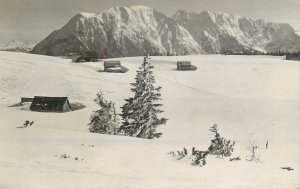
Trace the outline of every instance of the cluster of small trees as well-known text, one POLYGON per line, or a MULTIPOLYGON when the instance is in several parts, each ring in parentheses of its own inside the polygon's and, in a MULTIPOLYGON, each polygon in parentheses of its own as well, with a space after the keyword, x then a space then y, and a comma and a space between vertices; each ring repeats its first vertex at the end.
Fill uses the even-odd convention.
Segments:
POLYGON ((253 49, 245 48, 238 50, 233 50, 229 48, 225 48, 223 47, 220 52, 220 54, 229 55, 263 55, 266 53, 253 49))
MULTIPOLYGON (((236 141, 231 141, 222 137, 218 130, 218 128, 217 124, 214 124, 209 130, 213 133, 213 137, 211 141, 211 143, 207 150, 203 151, 196 150, 194 146, 190 154, 186 148, 185 149, 184 147, 182 151, 173 152, 175 151, 170 152, 169 154, 176 158, 177 160, 188 159, 191 161, 191 165, 204 166, 206 163, 206 157, 209 155, 215 155, 218 157, 223 157, 221 158, 233 156, 232 155, 233 150, 234 152, 235 142, 236 141)), ((261 163, 262 161, 260 157, 260 153, 262 149, 268 150, 269 142, 269 140, 266 140, 265 146, 261 149, 260 147, 255 139, 252 138, 254 134, 251 134, 249 140, 249 147, 248 145, 246 149, 250 152, 246 156, 245 160, 257 163, 261 163)), ((230 161, 237 161, 241 160, 240 156, 236 156, 238 157, 233 157, 228 160, 230 161)), ((292 168, 284 167, 283 169, 293 170, 292 168)))
MULTIPOLYGON (((191 156, 188 156, 188 152, 186 148, 183 148, 183 151, 177 151, 177 155, 175 152, 170 152, 171 155, 177 158, 177 160, 180 160, 186 157, 190 158, 192 162, 191 165, 197 165, 204 166, 206 163, 206 157, 209 155, 215 155, 225 157, 231 156, 234 149, 235 142, 234 141, 232 142, 222 137, 218 131, 217 124, 214 124, 209 130, 214 134, 214 138, 211 140, 211 144, 210 145, 206 151, 200 151, 195 149, 195 147, 192 148, 191 156)), ((238 158, 234 158, 232 159, 236 159, 238 158)))
POLYGON ((135 78, 135 82, 131 84, 132 88, 131 90, 134 94, 134 96, 124 100, 127 102, 121 107, 122 111, 121 118, 122 116, 122 121, 120 124, 116 113, 114 104, 105 100, 102 93, 98 93, 95 101, 100 107, 100 109, 94 112, 91 116, 90 129, 89 127, 90 132, 94 132, 104 134, 119 134, 127 136, 132 136, 134 137, 151 139, 160 137, 162 133, 157 133, 157 127, 166 123, 167 119, 165 118, 159 118, 158 115, 163 112, 160 108, 163 105, 157 102, 162 98, 160 93, 161 87, 154 87, 155 79, 153 75, 153 66, 151 65, 149 56, 145 56, 144 61, 142 65, 139 69, 135 78))
POLYGON ((266 55, 275 56, 283 56, 289 53, 287 51, 275 50, 277 51, 267 52, 266 55))
POLYGON ((300 57, 300 51, 296 52, 293 52, 278 50, 270 52, 263 53, 265 54, 263 55, 278 56, 296 56, 300 57))
POLYGON ((262 52, 257 50, 244 48, 239 51, 237 50, 233 50, 229 48, 222 48, 220 52, 220 54, 229 55, 262 55, 279 56, 291 56, 295 57, 296 56, 300 57, 300 51, 296 52, 291 52, 280 50, 271 51, 267 52, 262 52))

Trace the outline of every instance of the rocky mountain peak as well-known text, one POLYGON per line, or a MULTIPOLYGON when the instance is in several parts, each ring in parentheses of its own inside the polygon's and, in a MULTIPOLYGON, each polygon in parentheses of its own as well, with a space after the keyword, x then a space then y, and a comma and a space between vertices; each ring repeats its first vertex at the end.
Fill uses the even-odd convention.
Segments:
POLYGON ((261 19, 257 20, 225 13, 207 11, 203 11, 199 13, 188 12, 184 10, 180 10, 175 13, 173 17, 168 17, 156 10, 152 8, 144 6, 133 6, 131 7, 114 7, 108 10, 98 13, 80 13, 76 15, 64 26, 60 29, 51 33, 48 37, 35 46, 33 53, 57 56, 64 56, 71 52, 90 51, 95 51, 100 58, 107 58, 125 56, 136 56, 143 55, 146 51, 152 55, 181 55, 207 53, 219 53, 223 51, 240 52, 245 50, 268 51, 286 50, 295 51, 300 50, 300 37, 296 35, 294 29, 287 24, 281 24, 266 22, 261 19))

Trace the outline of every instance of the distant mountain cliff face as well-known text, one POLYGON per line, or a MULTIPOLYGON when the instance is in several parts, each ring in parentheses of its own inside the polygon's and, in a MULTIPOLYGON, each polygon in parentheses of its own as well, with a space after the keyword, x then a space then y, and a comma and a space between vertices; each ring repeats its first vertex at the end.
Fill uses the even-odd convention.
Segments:
POLYGON ((62 29, 55 31, 42 41, 33 49, 32 53, 57 56, 65 55, 70 52, 89 51, 95 51, 100 58, 143 55, 145 49, 149 54, 160 55, 175 54, 179 55, 192 54, 198 54, 203 52, 199 45, 185 28, 181 26, 175 21, 171 19, 151 8, 140 6, 135 6, 130 8, 122 7, 115 7, 107 11, 97 14, 81 13, 72 18, 62 29))
POLYGON ((56 56, 64 56, 71 52, 90 51, 94 51, 98 54, 99 58, 106 58, 126 56, 134 56, 143 55, 145 51, 153 55, 180 55, 210 53, 218 53, 224 50, 229 50, 233 52, 240 52, 246 49, 252 49, 260 51, 296 51, 300 50, 300 38, 295 32, 293 28, 287 24, 281 24, 269 23, 262 20, 250 20, 252 19, 227 14, 204 11, 200 13, 189 13, 185 11, 179 11, 171 18, 151 8, 142 6, 134 6, 129 8, 125 7, 115 7, 99 14, 81 13, 75 16, 61 29, 53 32, 45 39, 36 45, 32 51, 32 53, 56 56))
POLYGON ((233 52, 239 52, 245 49, 251 49, 261 51, 296 51, 300 50, 300 38, 289 24, 283 24, 266 22, 261 19, 257 20, 253 20, 245 17, 236 16, 228 14, 206 11, 199 13, 189 13, 180 9, 173 17, 179 24, 185 27, 204 50, 209 53, 216 53, 229 50, 233 52))

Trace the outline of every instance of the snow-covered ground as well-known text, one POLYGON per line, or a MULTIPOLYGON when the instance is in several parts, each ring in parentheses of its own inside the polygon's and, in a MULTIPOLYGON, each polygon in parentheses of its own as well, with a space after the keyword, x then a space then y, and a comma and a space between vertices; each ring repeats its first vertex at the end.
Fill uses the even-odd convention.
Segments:
POLYGON ((102 90, 107 98, 115 102, 117 107, 123 106, 124 99, 132 95, 130 91, 130 83, 134 81, 135 71, 142 64, 143 57, 121 58, 122 66, 129 68, 129 72, 123 74, 99 72, 96 71, 103 68, 103 62, 76 64, 67 59, 28 54, 8 52, 0 52, 0 188, 12 189, 17 188, 138 188, 295 188, 300 187, 300 82, 300 62, 288 61, 281 57, 257 56, 233 56, 211 55, 172 57, 152 57, 157 84, 163 87, 162 92, 164 116, 169 118, 167 125, 160 127, 163 137, 153 140, 148 140, 119 136, 93 134, 88 132, 89 115, 98 108, 93 101, 97 91, 102 90), (211 155, 207 159, 207 165, 203 167, 191 166, 187 160, 178 161, 166 153, 175 150, 181 150, 184 146, 190 150, 193 146, 200 150, 206 150, 210 143, 211 135, 208 130, 216 122, 219 127, 220 133, 226 138, 237 141, 233 157, 240 156, 242 160, 230 162, 228 158, 217 158, 211 155), (8 107, 19 102, 21 97, 31 97, 35 95, 60 96, 68 96, 70 101, 84 104, 87 108, 67 113, 43 113, 26 111, 21 107, 8 107), (247 161, 249 140, 254 141, 260 146, 259 152, 261 161, 258 163, 247 161), (195 71, 187 72, 175 70, 176 66, 175 60, 190 60, 199 68, 195 71), (19 129, 25 120, 35 121, 31 127, 19 129), (279 167, 293 167, 293 171, 283 170, 279 167), (268 151, 264 149, 267 139, 269 143, 268 151), (71 157, 65 159, 60 156, 64 154, 71 157))

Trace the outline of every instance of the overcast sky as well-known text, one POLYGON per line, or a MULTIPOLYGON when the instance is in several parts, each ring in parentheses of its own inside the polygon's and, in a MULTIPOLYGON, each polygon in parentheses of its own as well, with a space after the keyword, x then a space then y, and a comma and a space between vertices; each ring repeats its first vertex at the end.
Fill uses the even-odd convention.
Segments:
POLYGON ((199 12, 203 10, 209 10, 236 14, 253 18, 262 18, 269 21, 280 22, 287 22, 300 29, 300 0, 0 0, 0 40, 10 40, 15 39, 32 41, 33 40, 41 40, 54 30, 61 28, 73 16, 79 12, 100 12, 115 6, 122 6, 143 5, 155 8, 156 9, 169 16, 173 14, 180 9, 184 9, 188 11, 199 12))

